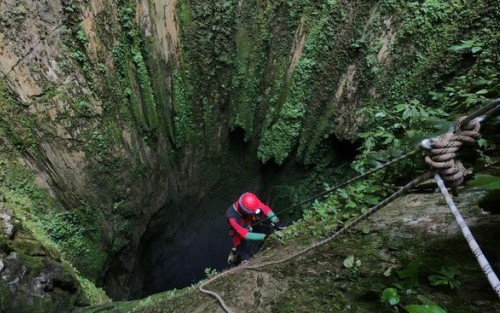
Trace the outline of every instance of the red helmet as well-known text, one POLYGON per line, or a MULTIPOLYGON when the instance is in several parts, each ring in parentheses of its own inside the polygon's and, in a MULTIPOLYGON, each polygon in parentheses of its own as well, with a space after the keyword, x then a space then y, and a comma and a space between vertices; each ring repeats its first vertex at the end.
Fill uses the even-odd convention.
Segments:
POLYGON ((245 214, 253 215, 254 214, 258 214, 260 210, 260 206, 261 202, 255 194, 249 192, 245 192, 247 193, 242 194, 239 199, 238 201, 239 207, 245 214))

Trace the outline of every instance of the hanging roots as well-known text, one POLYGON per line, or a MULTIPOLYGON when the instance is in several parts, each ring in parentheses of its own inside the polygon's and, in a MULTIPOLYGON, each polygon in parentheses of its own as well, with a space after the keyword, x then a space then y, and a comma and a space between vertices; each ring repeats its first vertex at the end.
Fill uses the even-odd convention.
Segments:
MULTIPOLYGON (((460 129, 455 132, 452 130, 440 136, 423 142, 421 145, 431 150, 425 159, 426 163, 430 166, 446 181, 451 183, 451 186, 455 187, 462 184, 467 171, 461 162, 455 160, 458 151, 463 144, 475 144, 480 135, 480 118, 474 119, 466 125, 462 125, 460 129)), ((465 119, 467 117, 460 117, 459 123, 465 119)))

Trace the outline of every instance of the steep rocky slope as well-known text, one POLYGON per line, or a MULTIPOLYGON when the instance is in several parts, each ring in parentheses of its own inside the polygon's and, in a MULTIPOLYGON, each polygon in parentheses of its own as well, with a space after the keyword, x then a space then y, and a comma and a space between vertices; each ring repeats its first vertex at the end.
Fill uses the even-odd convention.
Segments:
MULTIPOLYGON (((402 305, 421 304, 416 296, 423 295, 437 303, 449 313, 500 312, 498 299, 478 265, 440 193, 410 194, 395 201, 347 234, 298 258, 282 264, 269 266, 257 271, 243 270, 217 280, 205 288, 218 292, 234 312, 396 312, 381 301, 382 290, 389 287, 399 289, 402 305), (438 274, 444 267, 453 268, 458 275, 453 281, 460 284, 455 290, 446 285, 433 286, 429 277, 438 274), (351 267, 345 260, 353 255, 355 265, 351 267)), ((199 292, 195 286, 187 290, 160 294, 135 302, 116 303, 94 308, 88 308, 79 312, 225 312, 214 299, 199 292)), ((481 197, 481 192, 461 191, 459 196, 455 198, 457 205, 493 267, 499 268, 500 256, 495 239, 499 234, 500 216, 486 213, 477 207, 477 202, 481 197)), ((295 237, 284 241, 277 236, 271 237, 263 252, 257 255, 249 264, 254 264, 283 258, 302 249, 315 242, 299 222, 288 230, 294 233, 295 237)))

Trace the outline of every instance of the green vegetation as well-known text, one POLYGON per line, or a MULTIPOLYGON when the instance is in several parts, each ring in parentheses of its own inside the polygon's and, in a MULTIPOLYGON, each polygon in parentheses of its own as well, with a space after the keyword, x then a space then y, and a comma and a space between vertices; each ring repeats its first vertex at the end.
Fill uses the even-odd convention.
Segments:
MULTIPOLYGON (((142 206, 166 200, 152 186, 160 186, 172 166, 191 161, 190 155, 204 155, 224 159, 228 132, 243 129, 249 159, 281 166, 306 166, 309 174, 301 182, 289 181, 272 189, 278 207, 298 202, 311 193, 328 189, 342 178, 362 173, 414 148, 418 141, 442 133, 460 115, 466 114, 498 96, 500 89, 498 47, 500 43, 497 5, 493 0, 349 1, 226 1, 178 0, 176 9, 179 35, 179 55, 165 61, 158 41, 172 38, 156 38, 155 27, 151 27, 151 38, 136 22, 141 19, 135 0, 102 1, 103 11, 95 10, 92 33, 88 32, 82 18, 89 2, 63 1, 63 24, 58 31, 63 42, 61 59, 57 60, 57 75, 75 78, 64 86, 56 86, 40 74, 47 69, 33 69, 44 92, 23 103, 12 94, 4 80, 0 80, 0 133, 16 153, 1 161, 1 189, 25 224, 44 244, 58 251, 86 278, 79 278, 93 304, 107 301, 103 291, 92 286, 110 259, 130 244, 134 224, 147 209, 142 206), (84 153, 81 189, 56 190, 56 201, 34 186, 32 175, 13 160, 23 155, 41 169, 50 168, 51 157, 44 155, 41 143, 53 143, 54 150, 84 153), (357 159, 343 158, 336 144, 340 139, 359 145, 357 159), (52 120, 45 111, 57 112, 52 120)), ((295 229, 283 231, 276 241, 287 245, 303 237, 324 238, 367 210, 393 191, 393 184, 407 182, 426 167, 412 158, 401 163, 392 170, 344 188, 290 214, 293 219, 302 218, 295 229)), ((403 301, 408 312, 439 312, 435 305, 419 299, 405 300, 405 292, 420 289, 421 276, 429 278, 425 286, 460 288, 461 269, 454 270, 453 266, 421 271, 420 264, 410 262, 398 271, 397 282, 382 295, 382 300, 394 306, 403 301)), ((493 190, 499 189, 495 164, 499 162, 498 135, 489 128, 475 153, 484 161, 479 166, 486 171, 471 184, 493 190)), ((356 279, 366 265, 362 255, 347 249, 341 256, 345 279, 356 279)), ((18 28, 31 13, 24 3, 8 14, 18 28)), ((307 296, 326 297, 323 290, 334 285, 334 277, 306 291, 307 296)), ((307 300, 305 295, 290 300, 290 309, 301 300, 307 300)), ((369 237, 372 231, 368 226, 359 236, 369 237)), ((213 166, 206 173, 220 172, 221 168, 213 166)), ((149 298, 143 304, 156 304, 154 298, 149 298)), ((213 269, 206 269, 207 277, 214 274, 213 269)))
POLYGON ((6 195, 12 205, 16 210, 16 216, 22 219, 28 229, 34 233, 36 238, 48 246, 56 247, 63 252, 65 258, 78 268, 86 277, 95 279, 99 270, 103 267, 107 257, 100 247, 100 230, 93 207, 78 207, 71 211, 66 211, 43 190, 34 185, 34 175, 19 164, 3 162, 2 181, 2 193, 6 195))
MULTIPOLYGON (((415 304, 408 305, 403 308, 410 313, 446 313, 446 311, 438 305, 429 299, 423 296, 417 296, 424 304, 419 305, 415 304)), ((400 304, 400 298, 398 294, 396 289, 392 288, 387 288, 383 290, 381 297, 382 302, 386 303, 394 307, 396 313, 398 311, 396 305, 400 304)))
POLYGON ((452 289, 456 289, 461 286, 460 275, 460 270, 455 267, 443 267, 436 273, 427 277, 433 286, 439 286, 444 285, 449 287, 452 289))
MULTIPOLYGON (((94 218, 83 223, 78 221, 77 210, 72 213, 66 212, 49 196, 47 191, 35 186, 33 174, 28 171, 21 165, 10 161, 13 155, 2 153, 0 163, 0 194, 5 196, 6 206, 14 210, 14 216, 22 222, 23 227, 27 229, 40 244, 36 249, 30 246, 23 252, 27 254, 25 260, 29 260, 31 254, 35 254, 40 249, 48 251, 50 256, 61 262, 66 271, 76 276, 81 285, 85 298, 93 305, 104 303, 110 301, 103 290, 98 288, 85 277, 91 277, 94 272, 102 267, 105 257, 95 245, 96 239, 90 241, 81 235, 90 232, 95 233, 95 228, 90 229, 85 226, 93 227, 94 218), (81 276, 78 270, 72 266, 77 266, 82 269, 90 271, 81 276), (81 264, 87 260, 93 260, 87 264, 81 264), (62 255, 59 254, 64 251, 62 255)), ((23 253, 22 246, 15 248, 16 253, 23 253)), ((42 268, 42 262, 37 267, 42 268)), ((35 270, 34 266, 29 270, 35 270)))

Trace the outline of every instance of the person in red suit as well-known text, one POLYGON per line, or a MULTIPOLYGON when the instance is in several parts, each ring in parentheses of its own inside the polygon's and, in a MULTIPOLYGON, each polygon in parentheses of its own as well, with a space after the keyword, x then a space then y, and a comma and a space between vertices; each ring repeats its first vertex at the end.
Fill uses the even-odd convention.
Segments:
POLYGON ((226 211, 226 217, 229 228, 229 234, 233 243, 233 247, 228 258, 228 263, 232 265, 237 265, 242 261, 248 260, 254 255, 247 244, 247 240, 258 241, 262 241, 271 233, 273 229, 280 230, 284 228, 279 223, 279 219, 270 207, 261 202, 259 198, 254 194, 250 192, 245 192, 226 211), (265 225, 263 220, 270 220, 270 225, 265 225), (264 232, 257 232, 262 229, 264 232), (265 226, 268 226, 266 230, 265 226))

